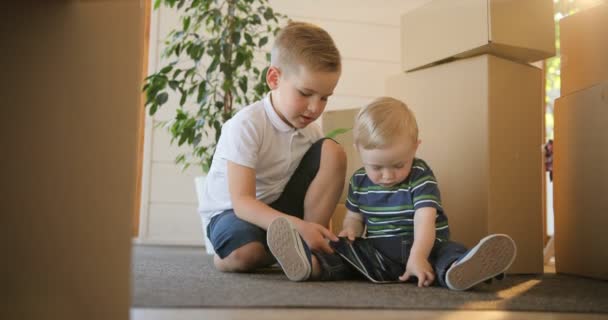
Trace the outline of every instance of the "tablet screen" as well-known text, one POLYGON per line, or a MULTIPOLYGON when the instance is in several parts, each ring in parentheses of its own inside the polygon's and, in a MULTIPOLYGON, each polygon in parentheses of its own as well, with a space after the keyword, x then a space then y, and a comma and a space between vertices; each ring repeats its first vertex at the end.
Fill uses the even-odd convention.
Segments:
POLYGON ((338 242, 330 242, 331 245, 338 254, 368 279, 376 283, 386 283, 399 282, 398 277, 404 273, 405 267, 403 264, 396 262, 383 254, 372 246, 369 240, 362 238, 357 238, 352 242, 344 237, 340 237, 338 242))

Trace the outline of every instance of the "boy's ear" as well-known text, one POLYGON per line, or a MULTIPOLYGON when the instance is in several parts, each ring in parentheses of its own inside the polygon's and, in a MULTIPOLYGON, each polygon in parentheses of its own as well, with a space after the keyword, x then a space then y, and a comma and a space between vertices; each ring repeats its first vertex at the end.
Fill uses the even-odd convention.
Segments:
POLYGON ((280 77, 280 70, 275 66, 270 66, 266 74, 266 80, 267 84, 271 90, 277 89, 279 81, 280 77))

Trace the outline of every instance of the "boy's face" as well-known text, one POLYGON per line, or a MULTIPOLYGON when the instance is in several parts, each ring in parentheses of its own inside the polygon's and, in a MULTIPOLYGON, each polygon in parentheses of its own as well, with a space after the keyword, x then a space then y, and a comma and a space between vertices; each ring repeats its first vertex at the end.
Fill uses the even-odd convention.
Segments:
POLYGON ((325 109, 328 99, 332 94, 340 76, 340 72, 333 72, 311 71, 301 65, 297 70, 287 73, 273 66, 268 69, 267 78, 267 82, 272 91, 271 97, 273 106, 283 121, 295 128, 304 128, 318 118, 325 109))
POLYGON ((385 187, 391 187, 401 182, 407 178, 411 170, 416 151, 420 141, 414 143, 409 142, 397 143, 381 148, 373 149, 366 149, 356 146, 365 169, 368 176, 375 184, 385 187))

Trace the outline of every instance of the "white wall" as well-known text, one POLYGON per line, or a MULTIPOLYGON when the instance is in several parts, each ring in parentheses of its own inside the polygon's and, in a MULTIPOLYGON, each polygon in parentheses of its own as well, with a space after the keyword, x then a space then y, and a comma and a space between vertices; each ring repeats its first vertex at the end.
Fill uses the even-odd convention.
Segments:
MULTIPOLYGON (((277 11, 285 14, 294 20, 312 22, 324 28, 332 35, 343 57, 343 69, 342 76, 334 95, 330 99, 326 111, 359 107, 376 97, 384 94, 385 77, 400 72, 400 42, 399 31, 400 15, 429 1, 423 0, 270 0, 272 7, 277 11)), ((196 210, 197 204, 193 178, 201 173, 194 168, 183 172, 172 162, 179 150, 174 146, 169 145, 170 138, 165 129, 154 126, 160 121, 168 119, 172 105, 152 117, 147 117, 146 121, 141 210, 139 243, 192 244, 203 244, 201 225, 196 210)), ((150 43, 149 74, 160 68, 160 54, 164 37, 179 21, 178 14, 162 7, 152 13, 150 43)))

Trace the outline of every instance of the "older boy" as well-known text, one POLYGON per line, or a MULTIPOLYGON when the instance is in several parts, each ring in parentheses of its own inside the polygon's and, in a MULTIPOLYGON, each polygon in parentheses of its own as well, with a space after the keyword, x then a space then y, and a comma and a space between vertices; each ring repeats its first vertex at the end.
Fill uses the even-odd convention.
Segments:
MULTIPOLYGON (((346 237, 350 240, 363 236, 381 253, 393 260, 403 264, 403 272, 397 280, 406 281, 413 277, 417 278, 418 287, 429 286, 436 281, 440 285, 455 290, 465 290, 479 283, 500 275, 507 270, 515 258, 516 248, 512 239, 506 235, 499 234, 487 236, 468 252, 462 245, 449 240, 448 222, 442 207, 437 182, 431 169, 424 161, 415 157, 420 142, 415 118, 411 110, 401 101, 386 96, 372 102, 360 111, 355 121, 353 132, 355 145, 364 167, 356 171, 351 179, 346 205, 348 210, 339 236, 346 237)), ((325 254, 319 254, 323 267, 344 272, 349 270, 339 268, 339 263, 325 254)), ((280 219, 269 228, 269 236, 282 229, 280 219)), ((329 272, 328 278, 337 277, 336 272, 329 272)))
MULTIPOLYGON (((337 84, 341 70, 341 60, 339 52, 328 32, 314 25, 300 22, 291 22, 277 34, 271 53, 271 62, 265 79, 271 91, 263 100, 256 102, 240 111, 224 125, 207 179, 199 211, 204 221, 208 219, 207 234, 215 251, 214 263, 217 269, 227 272, 246 272, 275 262, 266 244, 266 229, 276 217, 285 217, 295 227, 309 248, 315 251, 332 253, 327 239, 336 240, 336 236, 328 230, 329 221, 342 191, 347 161, 343 149, 331 139, 323 139, 321 132, 314 122, 322 113, 337 84)), ((309 275, 311 267, 287 275, 296 280, 309 275)), ((301 251, 300 255, 316 264, 316 259, 310 257, 310 251, 301 251)))

